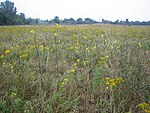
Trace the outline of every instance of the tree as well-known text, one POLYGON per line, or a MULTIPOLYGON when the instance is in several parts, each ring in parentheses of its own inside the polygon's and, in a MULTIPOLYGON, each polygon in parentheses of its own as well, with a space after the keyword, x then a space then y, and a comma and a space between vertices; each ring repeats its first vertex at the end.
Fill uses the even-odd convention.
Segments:
POLYGON ((89 18, 85 18, 84 21, 85 24, 91 24, 92 22, 93 21, 89 18))
POLYGON ((39 19, 35 18, 37 19, 33 19, 30 17, 25 20, 25 24, 31 25, 32 24, 38 24, 39 23, 39 19))
POLYGON ((16 13, 17 11, 15 6, 14 8, 14 3, 8 0, 4 1, 6 2, 1 2, 0 7, 0 13, 1 17, 0 15, 0 21, 1 23, 0 24, 3 25, 3 24, 6 25, 11 25, 15 24, 16 17, 16 13))
POLYGON ((64 19, 63 22, 65 24, 75 24, 75 20, 72 18, 68 19, 64 19))
POLYGON ((94 20, 89 18, 85 18, 84 20, 84 24, 93 24, 98 23, 98 22, 94 20))
POLYGON ((127 24, 125 25, 129 25, 129 19, 126 19, 125 23, 127 24))
POLYGON ((25 14, 24 13, 20 13, 19 15, 18 13, 16 20, 16 24, 22 25, 25 24, 25 19, 26 21, 25 16, 25 14))
POLYGON ((113 23, 115 24, 119 24, 119 20, 118 19, 113 23))
POLYGON ((83 22, 82 18, 78 18, 76 21, 76 24, 82 24, 83 22))
POLYGON ((5 17, 6 19, 4 12, 0 11, 0 25, 5 25, 6 21, 6 20, 5 17))
POLYGON ((55 16, 53 20, 54 23, 58 23, 59 25, 60 21, 60 20, 58 16, 55 16))

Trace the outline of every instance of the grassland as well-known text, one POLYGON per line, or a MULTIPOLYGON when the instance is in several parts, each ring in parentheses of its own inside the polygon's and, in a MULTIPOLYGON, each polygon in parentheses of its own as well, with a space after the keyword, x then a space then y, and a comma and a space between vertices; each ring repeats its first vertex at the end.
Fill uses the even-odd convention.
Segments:
POLYGON ((150 27, 136 26, 124 26, 102 25, 78 26, 63 26, 57 25, 55 26, 20 26, 0 27, 0 112, 3 113, 150 113, 150 57, 150 27))

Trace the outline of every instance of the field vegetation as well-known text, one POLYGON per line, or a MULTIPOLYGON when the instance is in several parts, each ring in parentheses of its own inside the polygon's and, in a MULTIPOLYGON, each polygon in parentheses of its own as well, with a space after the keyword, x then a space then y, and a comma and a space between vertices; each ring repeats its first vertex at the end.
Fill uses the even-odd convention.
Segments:
POLYGON ((85 25, 63 26, 56 24, 56 26, 18 26, 0 27, 0 112, 3 113, 150 113, 150 57, 150 27, 136 26, 125 26, 103 25, 85 25))

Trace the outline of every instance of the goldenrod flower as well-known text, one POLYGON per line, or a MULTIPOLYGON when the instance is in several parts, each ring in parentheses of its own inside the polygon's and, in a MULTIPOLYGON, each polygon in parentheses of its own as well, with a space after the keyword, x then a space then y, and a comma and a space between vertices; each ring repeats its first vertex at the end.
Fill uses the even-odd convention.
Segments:
POLYGON ((69 70, 69 73, 74 73, 75 71, 76 70, 73 69, 69 70))
POLYGON ((110 80, 110 77, 105 77, 106 82, 107 81, 110 80))
POLYGON ((1 54, 0 59, 4 58, 4 55, 2 55, 1 54))
POLYGON ((59 24, 56 24, 56 27, 59 27, 59 24))
POLYGON ((104 56, 106 57, 101 57, 100 60, 103 61, 109 58, 109 56, 104 56))
POLYGON ((77 63, 74 63, 75 68, 77 65, 77 63))
POLYGON ((28 54, 24 54, 20 55, 20 58, 24 58, 28 56, 28 54))
POLYGON ((150 105, 146 103, 142 103, 138 104, 138 107, 142 109, 145 113, 150 113, 150 105))
POLYGON ((10 53, 10 50, 6 50, 5 53, 6 54, 10 53))
POLYGON ((44 46, 42 45, 39 46, 39 47, 42 52, 44 50, 44 46))
POLYGON ((54 33, 54 36, 57 37, 58 36, 57 33, 54 33))
POLYGON ((42 34, 40 34, 40 37, 42 37, 42 34))
POLYGON ((29 31, 33 34, 36 32, 33 30, 29 31))
POLYGON ((78 58, 77 60, 78 64, 80 60, 78 58))
POLYGON ((85 66, 87 61, 83 61, 83 65, 85 66))
POLYGON ((120 77, 116 77, 115 79, 116 83, 121 83, 125 81, 120 77))
POLYGON ((113 78, 107 77, 105 79, 107 87, 113 87, 111 86, 115 87, 119 84, 125 81, 120 77, 113 78))
POLYGON ((106 63, 104 61, 101 61, 97 62, 101 65, 106 63))

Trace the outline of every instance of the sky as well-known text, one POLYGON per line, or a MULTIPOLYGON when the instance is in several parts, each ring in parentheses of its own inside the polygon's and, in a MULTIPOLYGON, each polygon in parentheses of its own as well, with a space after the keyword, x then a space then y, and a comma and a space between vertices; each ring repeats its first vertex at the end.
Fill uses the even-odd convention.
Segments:
MULTIPOLYGON (((128 17, 129 21, 149 21, 150 19, 150 0, 10 0, 10 1, 15 3, 15 7, 17 7, 18 14, 22 12, 25 13, 26 17, 38 18, 46 20, 47 19, 49 20, 55 18, 53 17, 58 16, 60 19, 69 18, 73 17, 72 18, 76 19, 80 17, 84 19, 84 18, 88 17, 95 20, 100 21, 103 19, 114 21, 118 19, 121 20, 126 20, 128 17)), ((6 0, 0 0, 0 2, 4 2, 6 0)))

